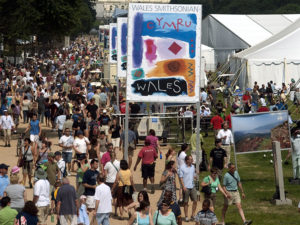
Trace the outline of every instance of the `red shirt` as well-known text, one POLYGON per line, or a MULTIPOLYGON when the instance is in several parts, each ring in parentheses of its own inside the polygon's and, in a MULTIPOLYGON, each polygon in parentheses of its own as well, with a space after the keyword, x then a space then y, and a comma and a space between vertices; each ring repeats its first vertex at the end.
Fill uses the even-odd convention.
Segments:
POLYGON ((222 129, 222 123, 225 121, 218 115, 214 116, 211 120, 211 124, 213 125, 213 129, 215 130, 222 129))
POLYGON ((126 112, 126 102, 122 102, 124 103, 121 103, 119 107, 120 107, 120 110, 121 114, 125 114, 126 112))
POLYGON ((257 111, 258 112, 269 112, 269 108, 265 106, 261 106, 257 111))
POLYGON ((108 152, 104 153, 101 159, 101 164, 103 164, 103 168, 106 164, 106 163, 110 161, 111 160, 110 155, 111 154, 107 151, 108 152))
POLYGON ((142 164, 152 164, 158 156, 156 150, 151 146, 144 146, 140 151, 138 155, 138 157, 142 159, 142 164))
POLYGON ((232 128, 231 119, 231 114, 230 114, 225 117, 225 121, 227 121, 229 126, 229 130, 230 129, 232 128))
POLYGON ((243 101, 247 101, 251 99, 251 96, 249 95, 243 95, 242 99, 243 101))

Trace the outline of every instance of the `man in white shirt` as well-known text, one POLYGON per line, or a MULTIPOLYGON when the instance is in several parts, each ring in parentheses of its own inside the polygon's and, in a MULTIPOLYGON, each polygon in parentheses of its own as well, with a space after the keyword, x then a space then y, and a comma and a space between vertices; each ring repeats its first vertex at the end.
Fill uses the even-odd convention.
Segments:
POLYGON ((217 139, 221 139, 222 141, 222 147, 226 152, 226 156, 227 154, 225 165, 227 166, 230 161, 230 157, 231 147, 232 146, 234 142, 233 139, 233 135, 230 129, 227 128, 229 127, 227 122, 226 121, 223 125, 223 129, 220 130, 217 135, 217 139))
POLYGON ((66 120, 66 115, 64 115, 62 110, 59 110, 59 116, 57 116, 56 121, 57 126, 58 130, 58 134, 59 140, 62 136, 63 132, 63 126, 66 120))
POLYGON ((4 110, 4 114, 0 119, 0 126, 2 130, 3 128, 4 137, 5 147, 10 147, 11 131, 14 127, 15 125, 11 116, 9 115, 7 110, 4 110))
POLYGON ((62 149, 62 157, 66 164, 67 163, 68 165, 68 172, 70 172, 71 168, 72 155, 74 139, 73 136, 70 135, 70 129, 68 128, 66 128, 64 132, 64 135, 60 138, 59 143, 59 145, 62 149))
POLYGON ((96 202, 94 214, 96 215, 96 217, 98 224, 109 225, 109 216, 112 211, 112 200, 111 189, 104 183, 105 179, 105 176, 99 174, 97 178, 97 180, 99 184, 96 188, 95 193, 95 198, 96 202))
POLYGON ((39 180, 35 183, 34 188, 34 196, 33 201, 36 205, 38 209, 38 216, 39 224, 44 225, 48 224, 47 223, 47 218, 49 214, 50 198, 49 199, 50 193, 50 184, 48 180, 46 180, 47 176, 47 173, 41 168, 40 168, 36 171, 35 178, 39 180))

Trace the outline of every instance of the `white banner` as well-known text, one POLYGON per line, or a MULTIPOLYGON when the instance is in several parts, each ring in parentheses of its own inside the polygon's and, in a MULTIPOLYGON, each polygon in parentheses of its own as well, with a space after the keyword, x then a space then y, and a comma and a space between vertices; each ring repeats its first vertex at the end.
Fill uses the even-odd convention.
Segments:
POLYGON ((110 23, 109 28, 109 62, 112 63, 117 63, 117 42, 117 24, 115 23, 110 23))
POLYGON ((151 4, 129 3, 128 29, 127 86, 127 99, 131 101, 158 102, 188 102, 193 103, 199 101, 199 94, 201 46, 201 25, 202 9, 201 5, 183 5, 161 4, 151 4))
POLYGON ((121 17, 117 18, 117 35, 118 33, 117 42, 117 65, 118 71, 117 69, 118 75, 118 77, 126 77, 127 71, 127 33, 128 29, 127 24, 127 18, 126 18, 121 17))

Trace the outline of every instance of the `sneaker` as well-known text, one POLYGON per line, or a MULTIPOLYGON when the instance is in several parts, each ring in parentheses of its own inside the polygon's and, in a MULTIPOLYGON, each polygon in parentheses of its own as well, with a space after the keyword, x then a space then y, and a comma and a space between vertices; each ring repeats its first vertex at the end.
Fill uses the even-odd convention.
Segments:
POLYGON ((252 224, 252 220, 246 220, 244 223, 244 225, 248 225, 252 224))
POLYGON ((187 218, 186 216, 184 221, 186 222, 189 222, 188 216, 187 218))
POLYGON ((191 216, 190 221, 195 221, 195 217, 193 216, 191 216))
POLYGON ((30 190, 33 186, 32 185, 32 183, 29 183, 30 190))
POLYGON ((71 176, 71 173, 69 172, 67 172, 67 176, 71 176))

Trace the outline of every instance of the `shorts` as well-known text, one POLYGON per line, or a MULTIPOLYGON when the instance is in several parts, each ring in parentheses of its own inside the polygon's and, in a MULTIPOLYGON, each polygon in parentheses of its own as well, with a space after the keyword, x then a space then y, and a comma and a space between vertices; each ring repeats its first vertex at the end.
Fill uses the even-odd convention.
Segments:
POLYGON ((87 196, 86 201, 86 205, 88 209, 94 209, 95 207, 95 200, 94 196, 87 196))
POLYGON ((30 141, 33 142, 37 142, 39 139, 39 135, 34 135, 30 134, 30 141))
POLYGON ((63 160, 67 163, 71 163, 72 159, 72 152, 62 152, 62 156, 63 160))
POLYGON ((107 125, 102 125, 100 128, 100 132, 103 131, 104 131, 106 136, 109 135, 109 131, 108 133, 109 129, 109 126, 107 125))
POLYGON ((60 224, 63 225, 69 225, 67 224, 73 225, 77 225, 77 215, 61 215, 59 216, 60 224))
POLYGON ((33 170, 33 161, 25 161, 24 163, 23 170, 23 174, 26 175, 30 175, 30 177, 33 173, 32 174, 33 170))
POLYGON ((192 201, 197 201, 197 192, 195 188, 189 189, 188 187, 187 190, 184 192, 183 190, 183 197, 184 203, 188 203, 189 201, 189 197, 190 197, 192 201))
POLYGON ((117 147, 119 148, 120 144, 120 138, 112 138, 111 141, 113 145, 114 148, 117 147))
POLYGON ((145 179, 154 177, 155 169, 155 163, 151 164, 142 164, 142 178, 144 178, 145 179))
POLYGON ((234 204, 241 203, 241 199, 240 196, 239 191, 227 191, 231 196, 231 198, 229 199, 224 196, 224 205, 230 205, 234 204))
POLYGON ((49 213, 49 205, 45 206, 37 207, 38 209, 38 216, 37 214, 39 222, 39 223, 43 224, 47 224, 47 220, 49 213))
POLYGON ((129 157, 133 157, 134 155, 134 149, 130 147, 128 147, 128 155, 129 157))
POLYGON ((211 206, 215 207, 216 205, 216 193, 212 193, 209 195, 205 194, 204 196, 206 200, 207 199, 210 200, 211 206))
POLYGON ((78 160, 84 157, 86 157, 86 153, 76 153, 76 159, 78 160))
POLYGON ((111 190, 112 188, 114 184, 115 183, 105 182, 106 185, 110 187, 111 190))

